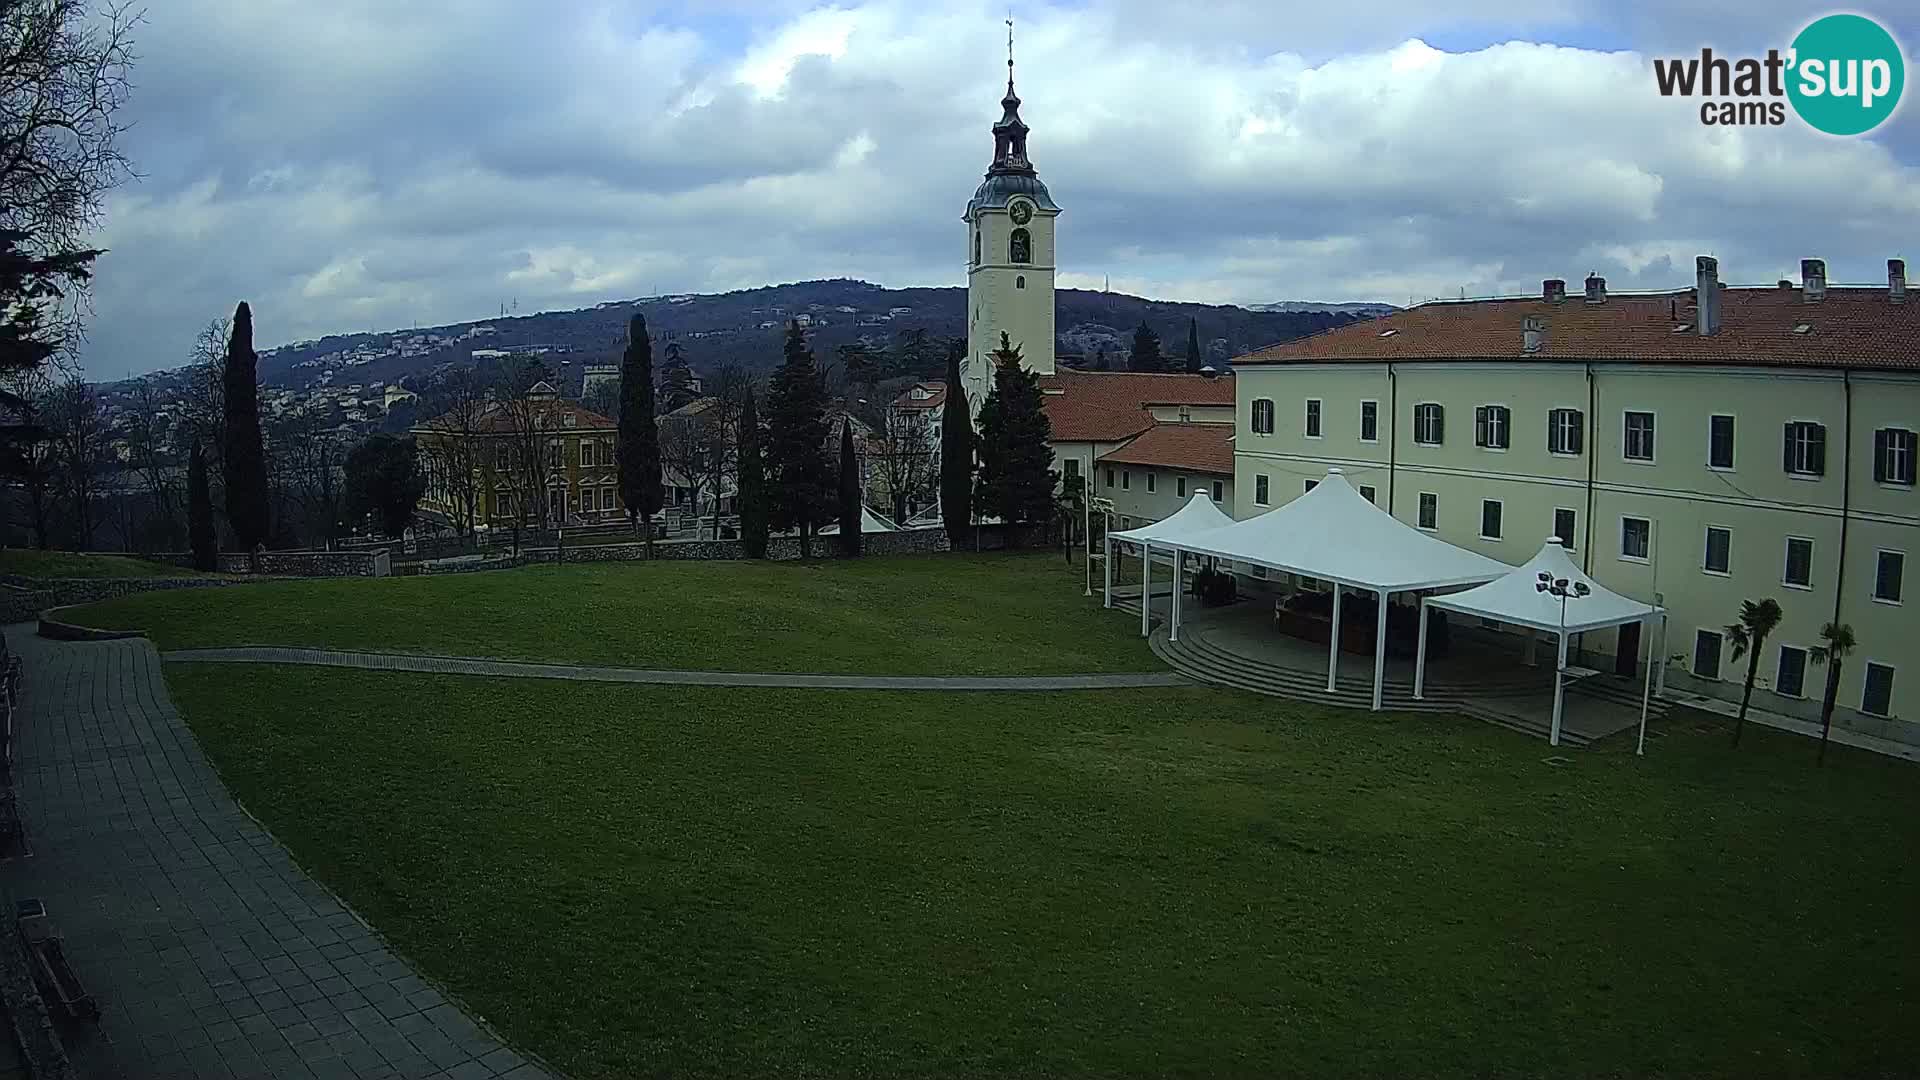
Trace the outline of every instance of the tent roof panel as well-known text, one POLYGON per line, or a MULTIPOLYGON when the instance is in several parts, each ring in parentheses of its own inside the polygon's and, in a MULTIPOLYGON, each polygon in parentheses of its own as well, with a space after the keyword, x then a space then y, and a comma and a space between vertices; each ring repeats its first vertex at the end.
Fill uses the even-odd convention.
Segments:
POLYGON ((1579 569, 1556 539, 1549 539, 1533 559, 1498 579, 1460 593, 1429 598, 1428 605, 1551 632, 1582 632, 1641 620, 1660 613, 1659 607, 1626 597, 1596 583, 1579 569), (1561 599, 1536 587, 1543 572, 1555 579, 1588 586, 1589 595, 1567 599, 1563 624, 1561 599))
POLYGON ((1233 524, 1234 519, 1219 509, 1206 492, 1196 490, 1187 503, 1173 514, 1157 522, 1136 528, 1110 534, 1113 539, 1137 543, 1170 544, 1180 537, 1233 524))

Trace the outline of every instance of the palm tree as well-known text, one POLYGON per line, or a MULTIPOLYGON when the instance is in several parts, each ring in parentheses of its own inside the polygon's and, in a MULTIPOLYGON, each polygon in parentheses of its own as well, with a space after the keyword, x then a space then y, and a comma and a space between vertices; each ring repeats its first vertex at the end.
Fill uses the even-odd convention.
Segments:
POLYGON ((1809 651, 1809 659, 1816 665, 1827 665, 1828 669, 1821 711, 1822 732, 1817 762, 1823 765, 1830 732, 1831 720, 1837 696, 1842 662, 1857 646, 1850 624, 1830 622, 1823 626, 1820 636, 1824 644, 1809 651))
POLYGON ((1745 654, 1749 659, 1742 699, 1737 716, 1733 744, 1734 748, 1739 745, 1757 673, 1757 667, 1764 641, 1776 629, 1782 618, 1782 611, 1776 601, 1770 598, 1757 602, 1744 600, 1738 621, 1725 627, 1732 646, 1732 659, 1736 662, 1745 654))

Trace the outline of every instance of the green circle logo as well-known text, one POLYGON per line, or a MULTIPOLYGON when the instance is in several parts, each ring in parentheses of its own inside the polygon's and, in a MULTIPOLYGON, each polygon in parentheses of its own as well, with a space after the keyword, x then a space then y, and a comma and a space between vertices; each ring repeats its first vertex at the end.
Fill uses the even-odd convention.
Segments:
POLYGON ((1871 19, 1855 14, 1833 14, 1813 21, 1794 39, 1789 56, 1788 98, 1802 119, 1817 130, 1833 135, 1852 136, 1872 130, 1894 113, 1904 86, 1904 56, 1891 34, 1871 19))

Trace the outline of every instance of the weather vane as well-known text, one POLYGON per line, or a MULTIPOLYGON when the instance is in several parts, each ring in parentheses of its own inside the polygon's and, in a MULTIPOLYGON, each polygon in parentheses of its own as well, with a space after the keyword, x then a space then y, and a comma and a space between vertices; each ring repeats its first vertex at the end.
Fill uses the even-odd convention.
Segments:
POLYGON ((1010 12, 1008 17, 1005 21, 1008 29, 1008 58, 1009 76, 1011 80, 1014 63, 1013 49, 1014 45, 1014 22, 1010 12))

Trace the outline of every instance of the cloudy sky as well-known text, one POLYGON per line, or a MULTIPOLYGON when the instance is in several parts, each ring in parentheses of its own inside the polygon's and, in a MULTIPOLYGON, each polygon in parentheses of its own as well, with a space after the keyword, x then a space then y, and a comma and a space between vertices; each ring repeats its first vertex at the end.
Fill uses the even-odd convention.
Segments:
MULTIPOLYGON (((96 379, 181 364, 197 326, 251 300, 262 347, 337 332, 484 318, 516 299, 523 313, 666 292, 722 290, 816 277, 853 276, 892 286, 963 284, 965 241, 958 215, 988 161, 1004 76, 1006 5, 888 0, 842 7, 773 2, 651 5, 631 0, 153 0, 143 27, 129 147, 143 176, 112 197, 85 365, 96 379)), ((1692 256, 1711 251, 1734 282, 1769 282, 1820 255, 1836 281, 1883 281, 1886 257, 1920 258, 1920 111, 1911 101, 1868 139, 1829 139, 1800 126, 1727 130, 1702 127, 1696 105, 1657 97, 1651 57, 1784 48, 1811 13, 1803 2, 1701 0, 1351 0, 1338 4, 1220 3, 1206 20, 1163 0, 1016 6, 1018 79, 1035 162, 1059 204, 1060 283, 1203 301, 1384 300, 1520 292, 1597 269, 1618 289, 1690 283, 1692 256)), ((1920 25, 1907 0, 1860 5, 1914 50, 1920 25)))

